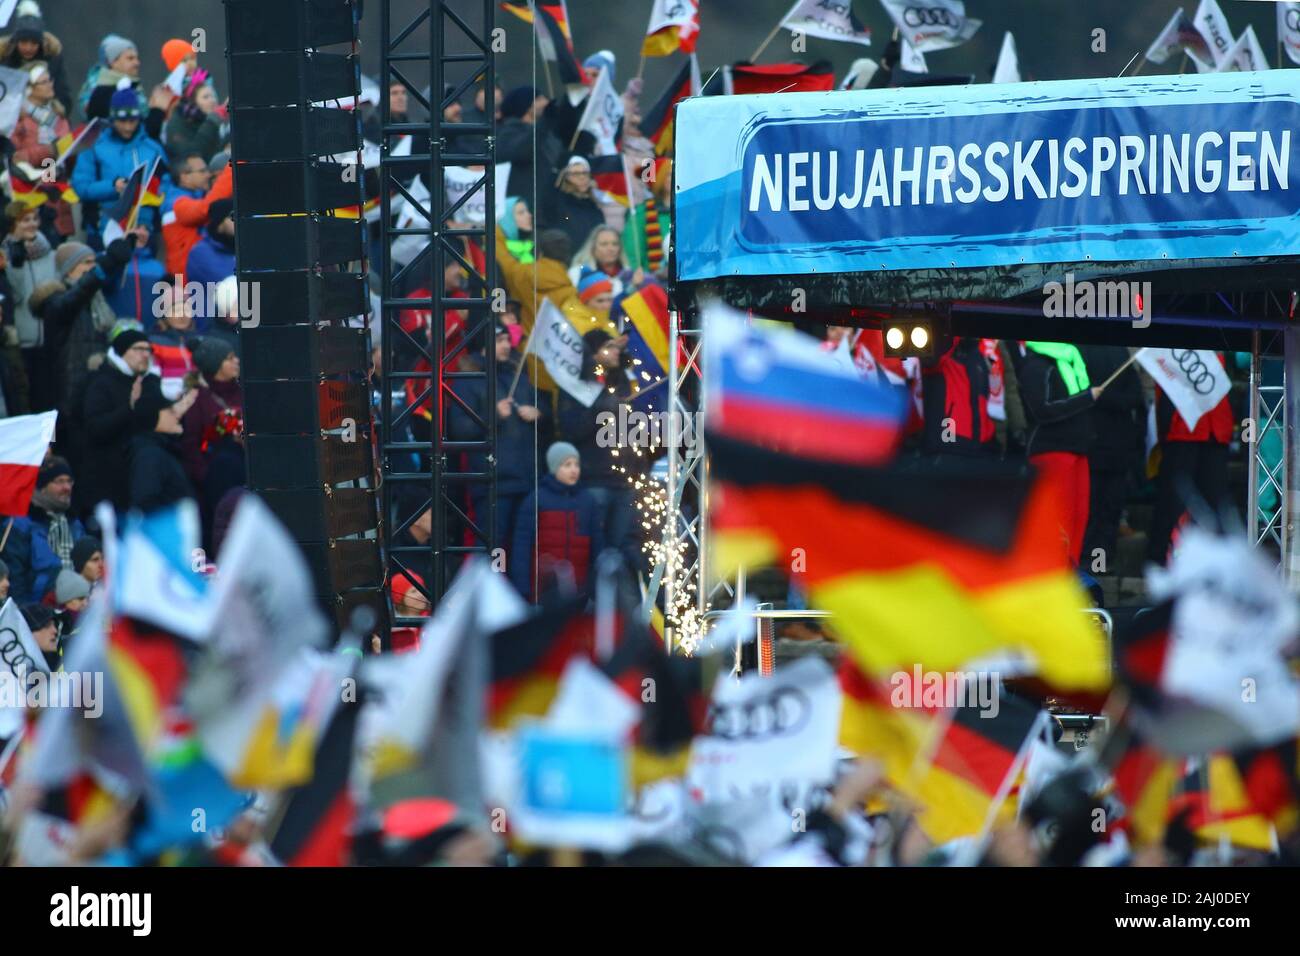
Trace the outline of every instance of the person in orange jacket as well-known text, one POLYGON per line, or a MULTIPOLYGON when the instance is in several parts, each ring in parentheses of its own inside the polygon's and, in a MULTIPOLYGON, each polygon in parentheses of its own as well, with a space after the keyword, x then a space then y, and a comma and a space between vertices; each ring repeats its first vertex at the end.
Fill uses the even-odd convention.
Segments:
POLYGON ((165 212, 163 218, 163 235, 166 251, 166 265, 169 276, 181 276, 184 282, 187 261, 190 251, 200 238, 200 231, 208 221, 210 204, 218 200, 231 198, 233 194, 233 172, 226 153, 220 153, 213 159, 213 166, 224 158, 225 164, 217 173, 210 189, 202 198, 178 197, 169 211, 165 212))

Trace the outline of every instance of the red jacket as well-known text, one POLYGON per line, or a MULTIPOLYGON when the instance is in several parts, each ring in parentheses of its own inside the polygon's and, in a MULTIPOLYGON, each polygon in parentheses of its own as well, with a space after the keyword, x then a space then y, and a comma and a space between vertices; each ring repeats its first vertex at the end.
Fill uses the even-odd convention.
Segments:
POLYGON ((163 225, 163 236, 166 252, 165 261, 168 276, 185 275, 187 259, 192 248, 200 240, 200 230, 207 224, 210 204, 217 200, 229 198, 233 195, 233 167, 228 164, 218 175, 206 196, 200 200, 188 197, 177 198, 172 209, 175 218, 163 225))
MULTIPOLYGON (((1161 442, 1206 442, 1220 444, 1230 444, 1235 424, 1229 396, 1225 396, 1216 407, 1199 419, 1195 430, 1189 430, 1185 421, 1157 386, 1155 394, 1158 432, 1161 442)), ((1224 359, 1224 354, 1217 352, 1221 363, 1224 359)))

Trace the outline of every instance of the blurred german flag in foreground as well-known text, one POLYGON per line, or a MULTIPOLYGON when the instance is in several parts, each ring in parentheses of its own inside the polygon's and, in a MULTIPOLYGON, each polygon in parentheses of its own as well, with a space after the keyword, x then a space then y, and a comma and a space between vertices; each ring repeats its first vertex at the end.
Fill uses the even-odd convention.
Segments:
POLYGON ((742 565, 752 568, 791 562, 813 605, 828 611, 859 668, 878 677, 916 666, 947 672, 985 659, 1011 660, 1049 685, 1064 690, 1102 689, 1109 681, 1106 647, 1083 613, 1087 598, 1064 556, 1059 501, 1053 489, 1035 476, 993 461, 939 470, 920 459, 877 467, 845 465, 770 451, 718 435, 710 437, 714 573, 726 576, 742 565))

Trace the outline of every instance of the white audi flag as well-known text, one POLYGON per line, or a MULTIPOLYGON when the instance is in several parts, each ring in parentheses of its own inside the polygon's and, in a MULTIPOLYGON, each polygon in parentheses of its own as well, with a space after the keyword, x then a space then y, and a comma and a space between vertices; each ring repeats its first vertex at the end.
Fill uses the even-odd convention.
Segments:
POLYGON ((1291 60, 1295 63, 1300 64, 1300 3, 1294 2, 1278 2, 1277 7, 1277 25, 1279 40, 1291 60))
POLYGON ((1234 45, 1232 32, 1225 15, 1216 0, 1201 0, 1193 20, 1196 28, 1204 38, 1208 46, 1216 68, 1222 67, 1234 45))
POLYGON ((921 53, 946 49, 957 46, 971 39, 983 22, 967 16, 963 0, 880 0, 883 6, 900 31, 900 36, 921 53))
POLYGON ((548 299, 543 299, 526 352, 539 356, 550 375, 563 390, 586 407, 591 406, 602 390, 601 384, 581 378, 583 359, 583 338, 561 310, 548 299))
POLYGON ((1258 39, 1253 26, 1248 26, 1234 44, 1225 60, 1218 68, 1218 72, 1230 72, 1239 71, 1244 72, 1266 70, 1270 68, 1267 58, 1258 39))
POLYGON ((1230 384, 1227 373, 1215 352, 1207 350, 1190 350, 1147 347, 1140 350, 1135 359, 1149 374, 1173 404, 1190 429, 1194 429, 1202 416, 1216 407, 1228 393, 1230 384))
POLYGON ((1202 72, 1213 60, 1208 43, 1181 6, 1171 17, 1168 23, 1146 51, 1145 58, 1152 63, 1165 64, 1171 57, 1185 52, 1198 66, 1198 70, 1202 72))
POLYGON ((851 0, 798 0, 781 21, 781 27, 797 33, 829 40, 848 42, 870 45, 871 32, 854 14, 851 8, 851 0))
POLYGON ((619 151, 618 140, 624 116, 623 102, 611 82, 608 69, 602 68, 590 94, 579 128, 592 134, 596 142, 594 156, 616 155, 619 151))
POLYGON ((1004 33, 1003 41, 992 79, 992 83, 1016 83, 1021 81, 1018 59, 1014 38, 1010 31, 1004 33))
POLYGON ((899 65, 904 71, 915 73, 928 73, 928 66, 923 54, 903 38, 900 44, 900 58, 899 65))

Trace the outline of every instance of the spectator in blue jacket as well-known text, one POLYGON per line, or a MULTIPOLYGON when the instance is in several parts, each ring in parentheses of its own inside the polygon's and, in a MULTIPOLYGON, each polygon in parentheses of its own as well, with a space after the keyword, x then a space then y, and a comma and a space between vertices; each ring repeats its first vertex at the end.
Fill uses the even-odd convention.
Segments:
MULTIPOLYGON (((122 193, 133 171, 141 164, 148 164, 157 159, 162 162, 164 190, 170 188, 171 180, 166 171, 167 158, 162 145, 142 128, 143 109, 134 90, 124 89, 113 93, 110 114, 111 128, 99 136, 94 145, 78 158, 71 183, 81 202, 98 204, 100 213, 96 228, 88 231, 98 239, 111 206, 122 193)), ((142 224, 157 228, 158 207, 142 206, 138 215, 142 224)))
POLYGON ((210 203, 208 222, 199 240, 190 251, 186 265, 186 281, 204 284, 217 283, 235 274, 235 229, 233 217, 234 205, 231 199, 220 199, 210 203))
POLYGON ((10 568, 11 594, 17 602, 39 602, 54 587, 59 571, 73 568, 72 552, 76 541, 86 534, 80 519, 70 515, 74 479, 68 461, 56 456, 48 459, 39 471, 28 516, 14 519, 4 557, 10 568))
POLYGON ((567 442, 556 442, 547 449, 546 462, 550 473, 542 477, 535 492, 530 492, 521 507, 507 561, 509 578, 519 591, 534 601, 554 582, 570 579, 579 590, 585 589, 594 578, 594 564, 601 550, 602 535, 596 504, 589 491, 579 486, 581 466, 578 450, 567 442))
POLYGON ((104 288, 104 295, 114 314, 120 319, 132 319, 148 329, 155 324, 153 291, 156 284, 168 278, 165 265, 161 257, 161 232, 153 227, 142 223, 127 237, 135 236, 136 245, 129 261, 116 277, 108 281, 104 288))

